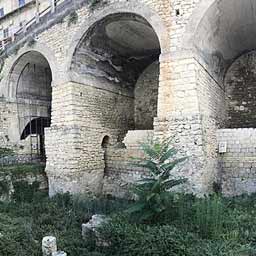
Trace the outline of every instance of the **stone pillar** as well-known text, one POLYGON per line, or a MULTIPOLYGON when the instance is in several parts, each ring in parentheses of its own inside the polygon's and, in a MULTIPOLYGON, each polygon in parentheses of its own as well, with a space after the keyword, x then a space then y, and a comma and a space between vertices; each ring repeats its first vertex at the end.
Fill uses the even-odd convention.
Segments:
MULTIPOLYGON (((198 71, 199 67, 197 62, 190 53, 173 54, 162 56, 162 64, 159 89, 159 93, 158 116, 155 120, 154 127, 155 137, 164 138, 173 137, 173 143, 177 148, 181 155, 187 156, 188 160, 183 169, 183 173, 188 179, 188 191, 198 194, 203 194, 208 192, 211 188, 214 177, 216 160, 213 155, 214 147, 210 148, 202 142, 208 141, 214 132, 209 132, 209 124, 203 116, 200 107, 200 99, 203 98, 203 93, 200 89, 199 75, 198 71)), ((214 140, 211 141, 214 145, 214 140)))
POLYGON ((169 53, 164 53, 166 54, 161 54, 159 59, 160 63, 159 85, 158 92, 158 118, 160 119, 164 119, 173 108, 173 89, 171 85, 171 61, 169 53))
POLYGON ((100 130, 94 124, 89 115, 95 115, 91 110, 90 114, 85 106, 86 98, 86 93, 80 93, 85 86, 70 82, 53 87, 52 112, 52 122, 51 127, 45 130, 46 139, 45 140, 47 160, 46 171, 49 181, 49 194, 51 196, 57 193, 69 192, 74 193, 90 193, 97 194, 100 192, 104 169, 103 155, 101 145, 100 130))

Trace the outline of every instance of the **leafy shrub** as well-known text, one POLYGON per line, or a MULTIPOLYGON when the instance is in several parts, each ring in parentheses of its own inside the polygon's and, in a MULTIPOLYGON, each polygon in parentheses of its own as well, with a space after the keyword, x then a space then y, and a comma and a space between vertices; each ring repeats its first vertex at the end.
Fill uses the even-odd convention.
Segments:
POLYGON ((68 20, 68 26, 69 28, 72 24, 76 24, 78 20, 78 15, 76 11, 72 11, 69 15, 68 20))
POLYGON ((173 147, 170 147, 170 140, 161 143, 157 141, 150 144, 143 144, 142 148, 146 157, 142 159, 137 159, 138 163, 136 165, 139 167, 147 168, 148 172, 148 178, 143 178, 142 180, 138 181, 133 190, 138 199, 135 204, 127 211, 132 214, 136 214, 140 221, 146 221, 151 222, 157 219, 164 212, 165 212, 169 204, 171 204, 170 189, 171 189, 185 182, 187 180, 185 179, 172 176, 172 172, 176 166, 187 158, 181 158, 175 159, 177 152, 173 147))
POLYGON ((104 6, 108 4, 108 1, 106 0, 91 0, 87 1, 89 2, 89 7, 91 11, 93 11, 100 6, 104 6))

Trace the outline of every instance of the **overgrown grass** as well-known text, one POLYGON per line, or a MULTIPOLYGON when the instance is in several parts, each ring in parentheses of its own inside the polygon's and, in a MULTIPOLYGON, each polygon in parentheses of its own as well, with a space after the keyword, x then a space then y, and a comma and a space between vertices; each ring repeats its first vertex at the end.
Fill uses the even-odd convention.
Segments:
POLYGON ((116 216, 111 223, 102 228, 102 233, 109 240, 111 245, 107 250, 107 255, 118 255, 119 250, 125 255, 152 255, 207 256, 245 256, 256 255, 256 210, 255 195, 250 197, 241 197, 233 199, 225 199, 218 195, 214 195, 210 197, 201 199, 196 198, 190 195, 174 195, 172 203, 167 211, 150 225, 138 222, 129 216, 125 217, 116 216))
POLYGON ((123 200, 101 199, 92 199, 80 196, 72 197, 68 194, 58 195, 50 200, 46 194, 38 192, 33 194, 33 200, 25 200, 28 198, 20 196, 13 202, 0 202, 0 256, 37 256, 41 255, 41 241, 44 236, 51 235, 56 236, 58 240, 58 245, 60 249, 65 250, 68 254, 73 256, 94 255, 90 246, 83 241, 81 235, 81 224, 88 221, 89 217, 95 213, 111 214, 112 212, 116 212, 123 209, 127 204, 123 200))
POLYGON ((141 223, 125 211, 131 202, 108 198, 90 198, 83 196, 58 195, 50 200, 46 194, 32 191, 33 195, 29 198, 20 196, 13 202, 0 203, 0 256, 37 256, 41 255, 41 239, 47 235, 53 235, 57 237, 59 248, 72 256, 94 255, 117 256, 133 256, 137 255, 148 256, 162 256, 166 255, 189 256, 251 256, 256 255, 256 195, 250 197, 246 196, 233 199, 226 199, 216 195, 202 199, 198 199, 190 195, 176 195, 171 198, 172 202, 166 212, 151 224, 141 223), (107 248, 98 248, 91 241, 85 242, 81 236, 81 224, 88 221, 91 216, 96 213, 112 215, 112 221, 99 230, 102 235, 111 245, 107 248))
POLYGON ((8 156, 10 156, 14 155, 14 151, 12 149, 4 148, 0 147, 0 158, 8 156))
POLYGON ((44 174, 45 166, 44 164, 40 164, 34 163, 36 164, 20 164, 4 166, 0 166, 0 175, 3 174, 9 174, 13 177, 28 175, 37 175, 44 174))

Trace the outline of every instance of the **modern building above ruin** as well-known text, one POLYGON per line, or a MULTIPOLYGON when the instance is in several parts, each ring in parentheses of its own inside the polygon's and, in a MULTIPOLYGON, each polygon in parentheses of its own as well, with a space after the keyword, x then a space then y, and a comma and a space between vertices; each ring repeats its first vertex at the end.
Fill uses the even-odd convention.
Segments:
POLYGON ((7 0, 9 1, 4 0, 0 0, 0 50, 4 48, 8 43, 12 42, 17 34, 24 31, 29 23, 36 17, 40 17, 43 13, 45 11, 50 8, 54 1, 46 0, 7 0))

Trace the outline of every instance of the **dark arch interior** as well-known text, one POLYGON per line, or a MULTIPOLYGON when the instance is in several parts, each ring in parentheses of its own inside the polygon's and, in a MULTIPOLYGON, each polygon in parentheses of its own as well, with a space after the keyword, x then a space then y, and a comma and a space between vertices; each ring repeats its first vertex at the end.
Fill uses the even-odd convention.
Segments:
POLYGON ((44 128, 49 127, 50 127, 50 118, 46 117, 39 117, 32 120, 27 124, 22 133, 20 139, 21 137, 21 141, 22 140, 26 139, 29 135, 35 134, 43 136, 44 134, 44 128))
POLYGON ((256 95, 254 88, 256 83, 255 60, 255 54, 251 53, 256 50, 256 1, 248 0, 239 1, 235 0, 220 0, 214 2, 210 8, 209 8, 200 22, 194 37, 194 45, 196 52, 196 56, 208 74, 208 81, 212 81, 209 90, 212 95, 211 99, 219 97, 215 100, 219 107, 215 107, 222 128, 243 128, 256 127, 256 106, 254 102, 256 95))
POLYGON ((132 119, 127 126, 127 130, 132 129, 153 129, 153 120, 157 115, 157 102, 159 74, 159 64, 160 46, 158 38, 155 32, 149 23, 143 18, 135 14, 129 13, 119 13, 110 15, 95 23, 87 32, 76 49, 73 59, 71 69, 75 77, 82 83, 91 79, 93 85, 119 94, 120 95, 125 95, 133 99, 134 105, 132 112, 124 114, 126 120, 131 120, 131 115, 133 115, 132 119), (136 118, 136 116, 147 113, 144 117, 145 124, 141 123, 143 118, 136 118), (148 69, 152 63, 156 63, 153 70, 148 69), (138 82, 141 90, 136 90, 138 82), (142 75, 145 79, 139 79, 142 75))
POLYGON ((26 141, 30 136, 30 143, 26 143, 26 147, 30 147, 30 149, 26 148, 26 151, 30 150, 32 154, 39 154, 43 158, 45 154, 44 143, 44 128, 50 126, 51 114, 51 104, 52 96, 51 91, 52 73, 48 62, 44 56, 38 52, 34 51, 30 51, 19 58, 14 67, 12 72, 12 76, 15 77, 14 82, 16 86, 16 94, 18 110, 18 120, 20 136, 20 139, 26 141))
POLYGON ((160 52, 160 46, 158 38, 154 31, 147 21, 138 15, 127 13, 111 15, 98 22, 91 27, 77 50, 73 64, 73 68, 78 72, 82 74, 89 74, 107 79, 123 86, 134 86, 139 76, 144 69, 154 61, 158 60, 160 52))
POLYGON ((104 136, 103 141, 102 139, 102 144, 101 145, 103 149, 106 149, 109 145, 110 140, 109 136, 104 136))
POLYGON ((209 8, 201 21, 195 34, 194 44, 198 52, 204 61, 209 67, 209 72, 216 77, 218 76, 223 77, 227 69, 236 58, 243 54, 256 48, 256 44, 255 40, 256 34, 256 2, 251 0, 245 0, 241 1, 233 0, 220 0, 214 2, 214 4, 209 8))

